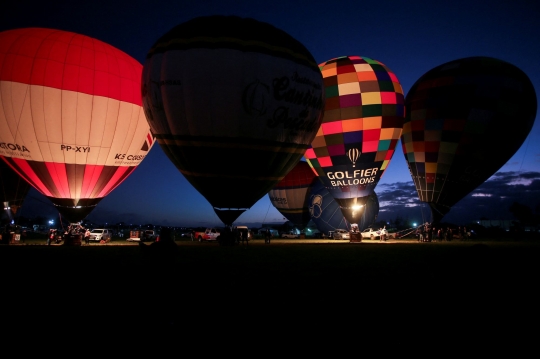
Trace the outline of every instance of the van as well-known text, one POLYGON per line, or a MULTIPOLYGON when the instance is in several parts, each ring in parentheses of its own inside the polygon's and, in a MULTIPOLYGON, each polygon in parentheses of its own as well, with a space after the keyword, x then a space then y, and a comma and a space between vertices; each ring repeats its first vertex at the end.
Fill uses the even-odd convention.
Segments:
POLYGON ((238 232, 243 234, 243 233, 247 232, 247 239, 250 240, 251 240, 251 232, 248 228, 247 226, 236 226, 236 229, 238 232))

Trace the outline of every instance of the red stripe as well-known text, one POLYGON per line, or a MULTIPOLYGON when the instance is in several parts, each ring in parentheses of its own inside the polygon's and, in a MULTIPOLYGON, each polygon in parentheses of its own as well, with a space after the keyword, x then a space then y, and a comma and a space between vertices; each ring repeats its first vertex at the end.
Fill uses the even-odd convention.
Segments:
POLYGON ((81 198, 90 198, 92 192, 95 187, 97 182, 104 167, 103 165, 86 165, 81 193, 81 198))
POLYGON ((128 166, 119 166, 113 177, 109 180, 107 184, 96 198, 104 197, 109 193, 118 185, 121 183, 120 180, 124 174, 130 167, 128 166))
POLYGON ((308 187, 312 182, 314 177, 313 172, 310 166, 305 161, 301 161, 276 185, 275 185, 274 189, 281 189, 293 187, 308 187))
POLYGON ((24 176, 30 179, 36 189, 46 196, 52 197, 51 193, 43 183, 32 169, 26 160, 17 158, 12 158, 13 161, 21 171, 20 172, 24 173, 24 176))
POLYGON ((147 134, 147 138, 150 148, 152 145, 152 141, 153 143, 152 137, 150 133, 147 134))
POLYGON ((70 191, 69 184, 67 177, 66 169, 65 164, 61 163, 48 162, 44 162, 51 177, 60 195, 61 196, 53 196, 59 198, 72 198, 70 191))
POLYGON ((34 85, 38 85, 106 97, 142 106, 140 91, 140 86, 142 71, 142 65, 136 60, 124 52, 96 39, 87 36, 65 31, 40 28, 24 28, 5 31, 0 33, 0 81, 10 81, 34 85))

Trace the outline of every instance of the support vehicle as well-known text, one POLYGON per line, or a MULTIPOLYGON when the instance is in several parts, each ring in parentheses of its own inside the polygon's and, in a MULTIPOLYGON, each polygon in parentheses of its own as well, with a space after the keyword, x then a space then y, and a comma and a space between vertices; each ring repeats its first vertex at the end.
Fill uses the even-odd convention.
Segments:
POLYGON ((350 234, 348 230, 342 229, 335 229, 332 234, 333 238, 338 240, 342 239, 345 240, 349 240, 350 238, 350 234))
POLYGON ((297 234, 293 233, 282 233, 281 236, 281 238, 294 239, 301 237, 297 234))
POLYGON ((126 239, 128 240, 126 241, 140 241, 144 242, 149 241, 155 241, 157 237, 157 235, 154 230, 142 230, 140 231, 130 231, 130 237, 126 239))
POLYGON ((377 239, 380 235, 380 231, 377 230, 377 231, 372 228, 366 228, 361 232, 362 238, 363 239, 377 239))
POLYGON ((207 228, 203 231, 195 231, 194 236, 195 239, 200 242, 207 241, 213 241, 217 240, 220 233, 216 228, 207 228))
POLYGON ((109 229, 92 229, 90 233, 89 241, 99 241, 103 240, 107 242, 111 240, 112 235, 112 231, 109 229))

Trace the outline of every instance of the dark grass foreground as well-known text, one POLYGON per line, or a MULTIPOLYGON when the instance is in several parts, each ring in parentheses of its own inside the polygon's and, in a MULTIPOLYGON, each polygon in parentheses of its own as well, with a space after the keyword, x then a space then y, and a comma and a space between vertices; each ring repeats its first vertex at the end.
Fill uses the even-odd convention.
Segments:
POLYGON ((2 301, 5 327, 44 328, 55 325, 76 330, 98 327, 110 331, 122 328, 135 331, 174 328, 225 334, 233 324, 256 329, 279 327, 282 332, 308 331, 323 328, 342 331, 352 326, 371 327, 382 326, 385 330, 398 331, 400 327, 442 325, 446 327, 455 321, 461 322, 461 331, 476 325, 485 328, 505 322, 513 323, 514 329, 523 327, 520 321, 538 319, 538 276, 540 272, 540 242, 490 242, 477 243, 468 242, 401 244, 358 243, 332 244, 280 244, 221 247, 214 243, 178 245, 178 250, 157 254, 136 246, 0 246, 0 258, 2 301))

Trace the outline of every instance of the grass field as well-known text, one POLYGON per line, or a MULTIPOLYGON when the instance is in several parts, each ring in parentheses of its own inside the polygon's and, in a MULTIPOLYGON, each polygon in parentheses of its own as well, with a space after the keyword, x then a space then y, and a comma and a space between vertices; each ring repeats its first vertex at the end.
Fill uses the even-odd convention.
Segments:
POLYGON ((341 327, 352 321, 360 320, 364 323, 407 323, 412 317, 430 319, 434 316, 450 320, 465 309, 474 309, 475 316, 488 316, 493 306, 498 307, 496 315, 511 320, 516 313, 527 308, 529 317, 538 314, 538 285, 540 241, 489 241, 420 243, 407 241, 349 243, 344 241, 274 241, 268 246, 261 240, 252 240, 248 246, 223 247, 215 243, 177 242, 177 250, 159 255, 144 251, 136 244, 114 241, 107 245, 92 244, 75 247, 58 245, 46 246, 28 239, 24 245, 0 245, 3 302, 13 322, 33 326, 40 326, 55 321, 73 327, 104 325, 108 327, 153 328, 214 325, 224 325, 231 320, 255 327, 276 321, 287 331, 291 324, 306 329, 325 321, 341 327))

